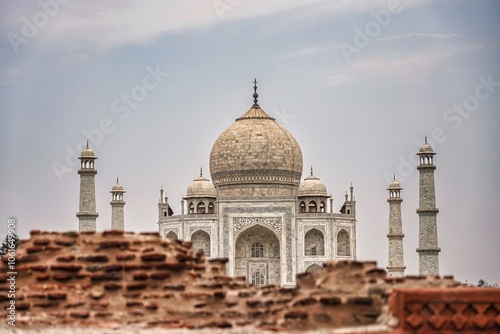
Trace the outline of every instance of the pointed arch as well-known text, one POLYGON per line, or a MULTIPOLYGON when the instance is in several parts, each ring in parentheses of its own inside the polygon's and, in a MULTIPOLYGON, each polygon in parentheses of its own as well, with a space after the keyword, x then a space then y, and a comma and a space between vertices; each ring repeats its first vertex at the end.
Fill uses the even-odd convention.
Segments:
POLYGON ((304 201, 301 201, 300 203, 300 207, 299 212, 301 213, 305 213, 306 211, 306 205, 304 201))
POLYGON ((311 273, 320 271, 324 271, 324 268, 318 264, 314 263, 307 267, 306 271, 307 273, 311 273))
POLYGON ((324 237, 323 233, 319 230, 315 228, 313 228, 306 233, 304 237, 304 246, 305 256, 323 256, 325 253, 325 246, 324 237))
POLYGON ((190 214, 194 214, 195 212, 195 207, 193 202, 190 202, 188 208, 188 213, 190 214))
POLYGON ((173 231, 169 231, 165 236, 166 238, 171 240, 173 241, 178 240, 178 238, 177 234, 173 231))
POLYGON ((314 201, 310 201, 308 206, 309 210, 309 212, 315 213, 316 211, 317 213, 317 203, 314 201))
POLYGON ((337 237, 337 256, 349 256, 351 255, 350 246, 350 236, 348 232, 344 229, 342 229, 338 232, 337 237))
POLYGON ((202 230, 198 230, 192 234, 191 239, 191 240, 193 244, 193 249, 200 251, 202 251, 206 257, 210 257, 211 255, 211 244, 210 235, 206 232, 202 230))
POLYGON ((204 214, 206 209, 205 204, 204 202, 200 202, 199 204, 198 202, 197 209, 197 213, 200 214, 204 214))
POLYGON ((215 207, 213 203, 214 202, 210 202, 208 206, 208 213, 211 214, 215 213, 215 207))

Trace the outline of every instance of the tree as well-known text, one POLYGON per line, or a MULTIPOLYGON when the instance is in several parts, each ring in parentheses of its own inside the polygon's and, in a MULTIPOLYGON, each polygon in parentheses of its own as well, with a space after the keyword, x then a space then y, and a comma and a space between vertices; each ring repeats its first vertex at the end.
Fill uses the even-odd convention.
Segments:
POLYGON ((8 250, 12 248, 13 245, 15 250, 18 246, 19 242, 19 236, 17 235, 12 235, 14 236, 8 235, 7 235, 5 239, 0 246, 0 256, 2 256, 6 254, 8 250))

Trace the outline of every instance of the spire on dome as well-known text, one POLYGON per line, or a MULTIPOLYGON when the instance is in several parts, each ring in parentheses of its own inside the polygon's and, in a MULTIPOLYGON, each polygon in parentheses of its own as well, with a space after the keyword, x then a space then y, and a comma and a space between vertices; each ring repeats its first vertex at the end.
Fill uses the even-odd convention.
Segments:
POLYGON ((87 139, 86 146, 87 150, 89 147, 89 142, 87 139))
POLYGON ((428 144, 427 141, 427 136, 425 135, 424 139, 424 143, 427 144, 428 144))
POLYGON ((311 176, 313 176, 313 167, 311 164, 311 176))
POLYGON ((204 175, 203 174, 202 166, 200 166, 200 177, 204 175))
POLYGON ((253 104, 252 108, 260 108, 259 104, 258 106, 258 101, 257 84, 258 82, 255 77, 253 82, 254 84, 254 92, 253 96, 254 100, 254 104, 253 104))

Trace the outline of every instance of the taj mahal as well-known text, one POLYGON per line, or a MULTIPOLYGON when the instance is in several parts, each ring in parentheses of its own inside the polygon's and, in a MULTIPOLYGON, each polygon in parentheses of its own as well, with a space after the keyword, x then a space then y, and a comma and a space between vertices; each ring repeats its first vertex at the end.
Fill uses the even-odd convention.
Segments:
MULTIPOLYGON (((189 184, 181 202, 181 213, 174 214, 162 186, 158 202, 158 216, 157 227, 161 236, 173 240, 191 240, 194 249, 203 252, 206 258, 228 258, 227 269, 229 275, 246 277, 248 282, 256 285, 275 284, 287 287, 295 286, 295 276, 302 272, 321 270, 324 262, 335 260, 356 260, 356 202, 351 184, 339 209, 335 210, 332 196, 328 194, 327 188, 311 169, 303 179, 303 155, 299 144, 292 134, 259 106, 256 80, 254 80, 253 105, 230 125, 218 138, 213 145, 210 153, 210 180, 202 172, 189 184)), ((434 181, 433 148, 425 141, 418 154, 420 158, 420 206, 418 210, 420 243, 418 250, 421 275, 438 275, 438 247, 434 181)), ((390 276, 404 276, 403 238, 401 208, 402 202, 400 185, 394 177, 388 188, 389 217, 388 250, 389 258, 387 270, 390 276)), ((94 179, 96 173, 94 152, 87 146, 81 154, 80 183, 80 207, 77 214, 80 231, 96 230, 95 186, 94 179)), ((118 180, 111 190, 112 229, 124 230, 124 190, 118 180)))

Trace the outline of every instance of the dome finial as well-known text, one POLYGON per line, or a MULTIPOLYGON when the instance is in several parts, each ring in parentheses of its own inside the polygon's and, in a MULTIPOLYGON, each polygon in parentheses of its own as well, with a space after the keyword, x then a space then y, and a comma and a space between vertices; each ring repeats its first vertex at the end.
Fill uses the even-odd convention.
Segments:
POLYGON ((393 180, 395 181, 396 180, 395 175, 394 173, 393 175, 393 180))
POLYGON ((313 176, 313 167, 311 164, 311 176, 313 176))
POLYGON ((259 107, 258 102, 258 100, 257 85, 258 81, 256 79, 255 77, 253 82, 254 84, 254 92, 253 96, 254 100, 254 106, 253 104, 252 108, 256 108, 259 107))
POLYGON ((426 145, 427 143, 427 137, 425 134, 424 141, 426 145))
POLYGON ((200 177, 204 175, 203 174, 202 166, 200 166, 200 177))
POLYGON ((87 139, 86 146, 87 150, 89 147, 89 142, 87 139))
POLYGON ((116 183, 119 183, 119 178, 117 177, 116 183))

